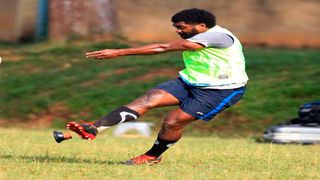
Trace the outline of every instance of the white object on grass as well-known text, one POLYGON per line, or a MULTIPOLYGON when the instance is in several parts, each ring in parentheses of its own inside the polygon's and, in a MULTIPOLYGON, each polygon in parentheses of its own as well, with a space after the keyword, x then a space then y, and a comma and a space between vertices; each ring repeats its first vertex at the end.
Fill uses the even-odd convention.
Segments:
POLYGON ((113 135, 116 136, 125 136, 127 132, 134 130, 136 130, 139 135, 145 136, 149 137, 151 134, 151 126, 155 125, 153 123, 139 122, 125 122, 127 123, 122 123, 118 125, 117 126, 115 130, 113 131, 113 135))
POLYGON ((297 124, 292 124, 290 125, 277 125, 273 126, 266 131, 263 136, 265 141, 269 141, 275 143, 283 143, 283 144, 287 143, 291 143, 312 144, 319 144, 320 142, 320 125, 314 124, 315 125, 309 124, 309 126, 297 124))

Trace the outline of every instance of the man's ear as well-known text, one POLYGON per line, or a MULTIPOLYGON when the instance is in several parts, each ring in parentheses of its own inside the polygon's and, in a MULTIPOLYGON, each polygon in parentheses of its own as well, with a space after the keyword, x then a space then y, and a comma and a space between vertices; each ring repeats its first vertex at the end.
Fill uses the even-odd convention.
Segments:
POLYGON ((205 23, 200 23, 201 26, 205 28, 207 28, 207 27, 205 23))
POLYGON ((198 29, 199 30, 202 32, 202 31, 206 31, 208 28, 205 23, 199 23, 198 25, 197 23, 198 29))

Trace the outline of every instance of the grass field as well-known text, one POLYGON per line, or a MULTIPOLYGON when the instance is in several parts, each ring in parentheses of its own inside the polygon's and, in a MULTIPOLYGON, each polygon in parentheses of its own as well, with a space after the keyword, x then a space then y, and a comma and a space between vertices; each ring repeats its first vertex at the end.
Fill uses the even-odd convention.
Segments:
MULTIPOLYGON (((128 47, 125 45, 112 42, 93 44, 83 43, 66 45, 48 44, 32 44, 26 45, 0 44, 0 55, 3 59, 0 69, 0 122, 24 122, 29 121, 33 124, 48 121, 51 127, 63 128, 66 121, 79 121, 79 119, 91 121, 99 118, 115 108, 129 102, 151 88, 160 83, 177 76, 177 72, 184 67, 180 52, 149 56, 133 56, 123 57, 111 60, 98 60, 86 59, 83 53, 87 51, 107 48, 128 47)), ((254 48, 244 47, 246 59, 247 71, 250 79, 247 87, 247 91, 243 99, 234 107, 226 111, 209 123, 199 123, 189 127, 188 132, 198 130, 202 134, 216 132, 237 132, 241 133, 254 132, 261 133, 267 126, 296 117, 298 108, 301 104, 320 99, 320 65, 319 60, 320 52, 315 49, 254 48)), ((164 108, 151 111, 139 119, 142 121, 155 122, 157 127, 161 125, 161 120, 170 108, 164 108)))
POLYGON ((125 160, 145 152, 153 143, 155 137, 145 138, 129 138, 113 137, 105 133, 93 141, 88 141, 82 140, 78 137, 74 137, 74 139, 57 144, 53 139, 51 130, 30 130, 8 129, 0 129, 0 133, 1 139, 0 144, 1 148, 0 155, 0 179, 255 179, 320 179, 320 156, 319 145, 286 145, 264 144, 255 143, 254 139, 244 138, 230 138, 208 137, 204 138, 190 137, 185 137, 165 153, 162 163, 152 166, 131 166, 120 164, 125 160))

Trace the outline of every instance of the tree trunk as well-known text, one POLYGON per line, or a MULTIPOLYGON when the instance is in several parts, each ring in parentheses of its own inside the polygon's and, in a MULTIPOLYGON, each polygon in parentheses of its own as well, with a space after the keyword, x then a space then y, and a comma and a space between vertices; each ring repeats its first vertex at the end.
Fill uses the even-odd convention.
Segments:
POLYGON ((50 40, 55 41, 61 41, 83 39, 87 39, 102 40, 110 38, 116 28, 116 23, 115 8, 113 0, 90 0, 92 1, 84 0, 50 0, 49 23, 49 36, 50 40))

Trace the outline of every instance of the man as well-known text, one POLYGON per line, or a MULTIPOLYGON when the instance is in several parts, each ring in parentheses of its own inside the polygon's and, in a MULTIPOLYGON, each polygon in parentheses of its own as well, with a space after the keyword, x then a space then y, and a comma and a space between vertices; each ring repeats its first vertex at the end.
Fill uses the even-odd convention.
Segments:
POLYGON ((156 54, 171 51, 183 51, 183 59, 185 63, 185 69, 179 72, 180 77, 161 84, 150 90, 143 95, 132 102, 116 109, 99 120, 93 123, 85 123, 79 124, 75 122, 68 122, 67 127, 78 134, 85 139, 94 139, 99 132, 111 126, 136 119, 151 109, 158 107, 175 105, 179 106, 165 117, 162 127, 154 144, 151 149, 144 154, 129 160, 125 163, 134 165, 145 164, 154 164, 160 162, 162 154, 182 137, 182 130, 186 125, 199 119, 207 121, 211 120, 215 115, 239 101, 245 91, 245 86, 247 82, 248 78, 245 71, 245 62, 240 42, 231 32, 217 25, 214 15, 204 10, 195 8, 181 11, 174 15, 171 20, 176 31, 183 39, 167 43, 153 44, 135 48, 119 49, 107 49, 86 53, 87 58, 108 59, 128 55, 145 55, 156 54))

